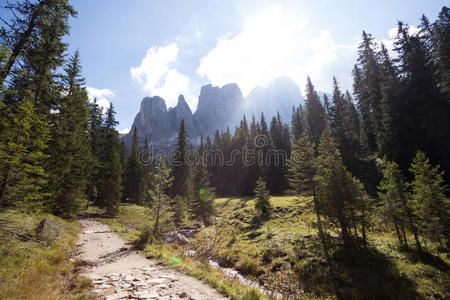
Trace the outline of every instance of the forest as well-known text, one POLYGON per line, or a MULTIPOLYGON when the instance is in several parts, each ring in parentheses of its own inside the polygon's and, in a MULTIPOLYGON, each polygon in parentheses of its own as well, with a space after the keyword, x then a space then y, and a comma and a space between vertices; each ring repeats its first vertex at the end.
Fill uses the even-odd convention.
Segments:
MULTIPOLYGON (((55 218, 56 222, 76 222, 77 216, 89 214, 102 216, 108 224, 117 219, 121 227, 127 225, 123 218, 136 218, 138 225, 131 239, 138 249, 152 253, 160 250, 167 232, 190 227, 203 228, 196 236, 198 260, 218 259, 220 265, 234 267, 257 282, 275 298, 280 295, 285 299, 335 297, 339 299, 412 298, 442 299, 450 294, 450 137, 450 9, 444 6, 434 22, 422 15, 418 32, 411 32, 409 25, 398 21, 393 52, 389 50, 369 33, 363 30, 353 71, 353 91, 342 91, 338 78, 329 79, 333 94, 320 97, 309 77, 305 89, 305 104, 293 107, 291 124, 283 123, 280 116, 243 116, 239 125, 203 138, 199 144, 191 143, 182 120, 173 157, 150 157, 150 141, 140 144, 135 130, 130 147, 120 140, 113 103, 104 111, 96 101, 89 101, 79 52, 69 53, 64 37, 70 34, 68 19, 78 15, 68 0, 25 1, 5 4, 5 8, 13 13, 10 20, 5 20, 0 33, 0 238, 0 265, 7 271, 20 269, 21 262, 8 260, 20 240, 49 243, 36 228, 21 233, 17 220, 37 217, 35 222, 55 218), (386 279, 374 279, 366 274, 369 291, 380 290, 370 296, 354 281, 363 270, 372 270, 386 262, 381 257, 396 255, 393 250, 380 250, 384 236, 394 237, 390 241, 398 255, 404 255, 403 265, 424 264, 429 275, 407 276, 409 281, 422 282, 415 288, 405 283, 406 279, 378 270, 386 279), (275 228, 302 221, 315 236, 293 231, 308 238, 282 241, 295 252, 295 260, 288 260, 291 250, 275 249, 264 244, 274 240, 264 228, 275 228), (257 250, 246 256, 246 263, 238 258, 253 239, 257 250), (315 259, 306 261, 299 253, 306 248, 315 259), (223 240, 217 244, 210 239, 220 232, 223 240), (283 199, 289 203, 284 207, 275 199, 283 199), (138 208, 139 215, 130 216, 134 208, 138 208), (210 245, 204 252, 199 245, 210 245), (189 153, 196 153, 195 159, 190 159, 189 153), (242 243, 237 253, 235 245, 242 243)), ((9 299, 8 288, 0 279, 0 298, 9 299)), ((226 287, 222 292, 238 300, 226 287)), ((269 297, 262 292, 255 297, 269 297)))

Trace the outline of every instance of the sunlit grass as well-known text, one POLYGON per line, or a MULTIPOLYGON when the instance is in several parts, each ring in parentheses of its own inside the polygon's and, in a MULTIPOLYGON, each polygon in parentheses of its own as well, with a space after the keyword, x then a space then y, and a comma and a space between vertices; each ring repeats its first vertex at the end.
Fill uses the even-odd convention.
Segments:
POLYGON ((78 220, 64 220, 51 215, 25 214, 15 211, 0 213, 0 219, 8 221, 6 226, 12 230, 19 233, 34 236, 34 230, 39 222, 45 217, 52 232, 42 234, 39 239, 50 244, 48 246, 32 241, 21 241, 8 233, 0 231, 0 299, 66 299, 71 297, 86 298, 84 291, 90 289, 90 284, 85 279, 71 276, 73 265, 70 261, 71 254, 77 240, 77 234, 80 228, 78 220))
MULTIPOLYGON (((415 258, 414 254, 399 248, 395 232, 388 231, 388 227, 378 226, 368 232, 368 240, 370 249, 366 252, 356 253, 356 261, 350 266, 344 264, 340 259, 347 259, 338 248, 333 248, 336 261, 337 274, 332 275, 326 262, 320 242, 317 236, 317 226, 311 197, 279 196, 270 198, 274 209, 272 217, 261 224, 255 223, 255 198, 216 198, 217 217, 215 223, 189 239, 194 247, 202 247, 215 236, 219 240, 213 251, 214 257, 222 266, 235 268, 259 284, 264 284, 267 290, 283 288, 292 280, 297 281, 302 292, 299 297, 306 299, 322 299, 324 295, 334 298, 333 280, 337 280, 346 286, 340 292, 350 297, 366 296, 370 294, 385 295, 392 289, 392 295, 427 298, 431 295, 447 295, 450 291, 449 270, 441 270, 434 266, 415 258), (379 276, 389 276, 385 279, 379 276)), ((218 270, 201 261, 182 256, 183 248, 175 244, 156 243, 152 246, 147 246, 143 252, 147 257, 159 259, 169 266, 176 268, 205 282, 234 299, 259 299, 247 298, 253 291, 236 280, 225 276, 218 270)), ((139 230, 145 222, 153 222, 146 217, 144 208, 134 205, 122 205, 119 217, 111 219, 101 219, 127 240, 132 241, 138 237, 139 230)), ((439 257, 445 264, 450 265, 448 254, 437 251, 436 244, 428 242, 428 249, 434 257, 439 257)), ((328 228, 330 235, 338 236, 332 229, 328 228)), ((412 237, 408 237, 413 248, 412 237)))

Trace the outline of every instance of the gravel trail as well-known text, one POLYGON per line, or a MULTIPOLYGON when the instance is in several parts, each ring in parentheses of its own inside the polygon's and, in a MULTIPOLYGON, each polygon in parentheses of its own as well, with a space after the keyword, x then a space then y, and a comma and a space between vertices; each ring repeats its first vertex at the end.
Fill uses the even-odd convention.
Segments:
POLYGON ((136 251, 131 249, 125 242, 106 225, 99 222, 83 218, 80 222, 83 228, 80 234, 75 259, 83 261, 85 266, 81 270, 80 274, 92 279, 95 285, 94 291, 98 299, 197 299, 201 300, 205 299, 227 299, 224 295, 199 280, 167 267, 156 261, 147 259, 136 251))

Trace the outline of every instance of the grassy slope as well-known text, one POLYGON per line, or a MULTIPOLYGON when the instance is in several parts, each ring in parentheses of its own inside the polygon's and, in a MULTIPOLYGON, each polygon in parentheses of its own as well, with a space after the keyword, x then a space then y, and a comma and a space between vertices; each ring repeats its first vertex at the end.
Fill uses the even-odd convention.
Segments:
POLYGON ((49 215, 22 214, 16 211, 9 211, 0 214, 0 220, 5 221, 7 227, 18 233, 29 235, 48 243, 50 247, 31 241, 21 241, 11 234, 0 231, 0 299, 82 299, 87 297, 83 291, 90 288, 91 282, 85 279, 79 278, 72 274, 73 265, 69 258, 77 240, 77 234, 80 228, 79 223, 75 220, 65 220, 49 215), (43 218, 47 219, 43 232, 39 236, 35 236, 35 228, 43 218))
POLYGON ((305 291, 310 297, 339 294, 341 298, 350 299, 385 299, 389 298, 396 299, 429 298, 450 295, 449 263, 448 254, 437 252, 434 244, 428 243, 431 255, 418 255, 410 252, 406 253, 398 250, 396 238, 393 234, 384 232, 370 232, 367 237, 371 246, 367 251, 343 253, 337 248, 333 249, 333 268, 328 267, 322 253, 321 248, 316 236, 315 219, 312 209, 312 199, 305 197, 286 197, 271 197, 275 212, 272 219, 259 227, 255 227, 252 222, 254 207, 254 199, 235 199, 225 198, 217 200, 219 216, 221 217, 216 225, 222 232, 234 232, 232 242, 222 254, 225 258, 229 256, 232 264, 243 271, 249 270, 260 282, 284 290, 288 293, 295 289, 305 291), (300 282, 299 286, 293 288, 292 281, 300 282))
MULTIPOLYGON (((289 295, 296 294, 303 298, 317 298, 336 297, 347 299, 417 299, 444 296, 450 294, 449 261, 447 254, 435 251, 435 245, 428 243, 428 247, 433 254, 425 257, 409 252, 400 251, 397 247, 396 237, 391 233, 381 232, 368 232, 369 249, 351 252, 342 252, 336 247, 332 249, 333 265, 328 265, 322 253, 321 246, 316 234, 316 226, 310 197, 271 197, 274 210, 273 218, 259 226, 253 223, 254 209, 254 199, 246 198, 221 198, 216 200, 218 217, 214 226, 208 227, 191 239, 194 243, 190 247, 198 252, 212 254, 223 267, 234 267, 242 273, 264 285, 266 290, 277 290, 289 295)), ((180 257, 183 250, 180 246, 162 244, 157 246, 147 247, 144 251, 148 256, 159 257, 166 262, 202 279, 236 299, 247 297, 245 290, 237 282, 223 277, 221 273, 197 261, 180 257)), ((131 241, 137 238, 139 229, 147 220, 143 208, 135 205, 122 206, 120 217, 115 219, 102 219, 125 238, 131 241)))

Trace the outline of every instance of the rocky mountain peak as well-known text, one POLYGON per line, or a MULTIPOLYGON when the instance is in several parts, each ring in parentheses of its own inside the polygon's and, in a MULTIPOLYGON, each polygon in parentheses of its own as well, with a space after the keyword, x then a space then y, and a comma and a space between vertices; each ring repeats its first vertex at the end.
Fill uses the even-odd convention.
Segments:
POLYGON ((209 134, 213 132, 217 129, 223 129, 228 125, 230 125, 237 121, 237 116, 240 115, 243 99, 242 93, 236 83, 226 85, 221 88, 214 86, 210 84, 206 85, 201 88, 197 110, 194 115, 195 119, 199 122, 202 130, 205 134, 209 134))

